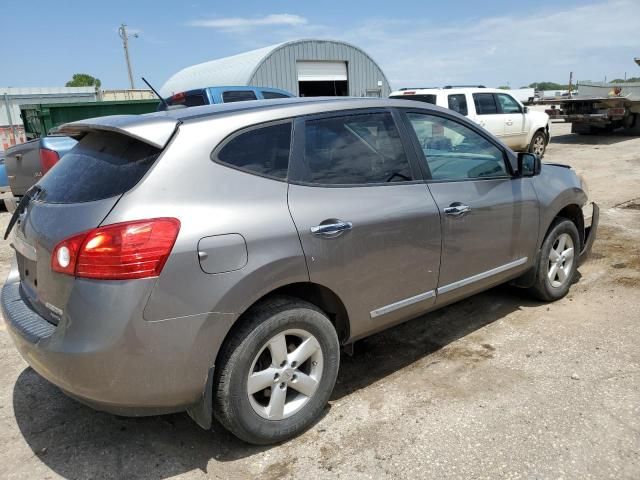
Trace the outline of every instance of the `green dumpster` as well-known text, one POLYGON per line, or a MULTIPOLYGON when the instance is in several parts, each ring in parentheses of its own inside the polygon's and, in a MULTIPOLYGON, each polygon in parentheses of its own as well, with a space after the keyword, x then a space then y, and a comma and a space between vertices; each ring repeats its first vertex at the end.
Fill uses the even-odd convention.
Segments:
POLYGON ((21 105, 20 108, 26 136, 30 139, 45 136, 53 129, 65 123, 90 118, 113 115, 132 114, 142 114, 156 111, 159 101, 151 98, 151 100, 108 101, 65 103, 33 104, 21 105))

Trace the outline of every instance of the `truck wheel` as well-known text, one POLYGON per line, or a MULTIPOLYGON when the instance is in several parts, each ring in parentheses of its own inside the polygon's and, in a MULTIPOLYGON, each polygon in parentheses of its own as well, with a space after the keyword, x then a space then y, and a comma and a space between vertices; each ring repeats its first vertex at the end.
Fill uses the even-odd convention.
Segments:
POLYGON ((547 141, 546 136, 543 131, 540 130, 535 133, 531 141, 528 151, 531 153, 537 154, 541 159, 543 157, 546 150, 547 141))
POLYGON ((543 301, 555 301, 566 295, 573 281, 577 267, 580 244, 577 228, 572 221, 562 218, 558 218, 553 223, 541 247, 537 268, 536 282, 531 289, 533 295, 543 301))
POLYGON ((316 421, 331 395, 338 373, 340 352, 337 334, 332 324, 325 314, 312 304, 290 297, 275 297, 251 308, 243 322, 223 346, 216 365, 216 375, 214 379, 214 413, 219 422, 231 432, 244 441, 255 444, 268 444, 280 442, 300 434, 316 421))

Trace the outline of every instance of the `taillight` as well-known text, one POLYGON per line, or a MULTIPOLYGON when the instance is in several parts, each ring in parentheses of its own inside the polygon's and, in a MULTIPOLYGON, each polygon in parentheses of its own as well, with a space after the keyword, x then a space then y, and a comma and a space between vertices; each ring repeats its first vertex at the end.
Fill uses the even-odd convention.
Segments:
POLYGON ((40 159, 42 170, 43 175, 49 171, 59 160, 59 154, 55 151, 43 148, 40 148, 40 159))
POLYGON ((54 271, 79 277, 110 280, 138 279, 158 276, 161 272, 174 244, 180 229, 180 221, 174 218, 156 218, 158 219, 140 220, 109 225, 76 235, 60 242, 52 251, 51 266, 54 271))

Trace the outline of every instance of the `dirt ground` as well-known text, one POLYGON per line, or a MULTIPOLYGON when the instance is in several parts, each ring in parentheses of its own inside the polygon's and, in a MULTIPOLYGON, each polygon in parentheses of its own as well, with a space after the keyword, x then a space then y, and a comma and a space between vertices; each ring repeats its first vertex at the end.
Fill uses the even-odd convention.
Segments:
MULTIPOLYGON (((0 477, 13 479, 60 478, 80 479, 91 478, 336 478, 565 478, 640 478, 640 187, 640 139, 619 135, 584 137, 569 134, 569 125, 555 123, 546 161, 568 163, 588 179, 591 197, 601 205, 601 226, 591 259, 580 268, 580 277, 566 298, 553 304, 539 304, 517 290, 502 286, 357 343, 354 357, 343 356, 338 385, 323 418, 303 436, 276 447, 252 447, 242 443, 216 426, 213 433, 201 430, 184 414, 138 419, 121 418, 91 410, 70 399, 29 369, 13 346, 1 321, 0 331, 0 477)), ((4 242, 0 248, 0 275, 7 273, 12 252, 4 242)), ((0 214, 0 227, 3 231, 9 215, 0 214)))

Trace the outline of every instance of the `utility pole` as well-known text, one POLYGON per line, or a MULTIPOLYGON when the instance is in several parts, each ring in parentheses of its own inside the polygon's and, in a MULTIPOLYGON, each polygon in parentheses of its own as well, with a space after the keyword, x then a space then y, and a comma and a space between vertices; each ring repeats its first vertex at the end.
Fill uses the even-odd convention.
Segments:
POLYGON ((138 38, 138 33, 128 34, 126 29, 127 25, 122 23, 118 30, 118 33, 121 38, 123 42, 123 46, 127 65, 130 87, 133 91, 135 88, 132 70, 129 53, 128 46, 128 41, 129 37, 138 38))
POLYGON ((568 94, 569 98, 572 98, 572 90, 573 76, 573 72, 570 72, 569 82, 568 87, 568 94))

